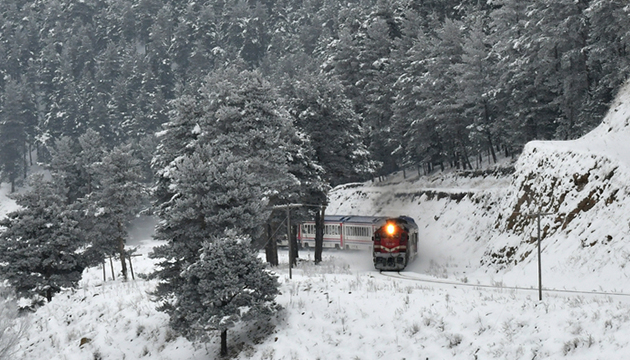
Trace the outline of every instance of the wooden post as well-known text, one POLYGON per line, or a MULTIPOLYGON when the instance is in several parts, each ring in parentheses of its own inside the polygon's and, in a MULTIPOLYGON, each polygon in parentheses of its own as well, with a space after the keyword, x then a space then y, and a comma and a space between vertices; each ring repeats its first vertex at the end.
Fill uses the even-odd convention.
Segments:
POLYGON ((102 263, 103 279, 105 283, 106 279, 106 273, 105 266, 106 268, 105 261, 104 259, 102 263))
POLYGON ((132 276, 132 280, 135 280, 135 277, 132 263, 131 254, 128 254, 129 263, 130 267, 131 274, 132 276))
POLYGON ((537 235, 538 241, 537 239, 538 263, 538 273, 539 295, 539 301, 542 301, 542 276, 541 255, 541 246, 540 231, 541 233, 540 224, 540 212, 537 217, 537 235))
POLYGON ((113 280, 115 280, 115 276, 113 264, 112 258, 111 256, 109 257, 111 269, 112 275, 113 280))
POLYGON ((290 207, 287 207, 286 212, 287 210, 287 238, 288 242, 289 258, 289 278, 292 279, 292 268, 294 259, 293 258, 293 248, 292 250, 293 245, 291 239, 291 230, 290 211, 290 207))

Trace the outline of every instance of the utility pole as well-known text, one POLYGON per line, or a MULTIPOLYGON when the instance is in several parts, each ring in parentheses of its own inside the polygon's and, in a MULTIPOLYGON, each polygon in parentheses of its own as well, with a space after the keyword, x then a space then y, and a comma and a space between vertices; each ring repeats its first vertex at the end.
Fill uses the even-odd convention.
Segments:
POLYGON ((529 217, 537 217, 537 241, 538 263, 538 279, 539 297, 539 301, 542 301, 542 277, 541 254, 541 231, 540 220, 541 216, 553 215, 553 213, 547 213, 537 212, 539 213, 528 214, 529 217))
POLYGON ((287 238, 288 242, 289 260, 289 278, 292 279, 292 268, 294 260, 294 253, 291 234, 291 218, 290 220, 291 212, 291 207, 287 207, 286 209, 287 213, 287 238))

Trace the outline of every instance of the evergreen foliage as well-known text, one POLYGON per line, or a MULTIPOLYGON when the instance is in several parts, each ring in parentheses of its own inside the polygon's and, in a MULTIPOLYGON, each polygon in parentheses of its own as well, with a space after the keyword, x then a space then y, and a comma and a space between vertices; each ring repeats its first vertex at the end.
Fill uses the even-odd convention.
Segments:
POLYGON ((6 85, 6 91, 2 103, 2 110, 0 114, 0 179, 7 181, 11 184, 11 192, 15 191, 16 183, 26 176, 27 136, 29 128, 32 128, 32 117, 30 116, 29 99, 27 95, 24 83, 9 79, 6 85))
MULTIPOLYGON (((495 0, 491 2, 379 0, 337 2, 312 0, 296 2, 277 0, 253 2, 230 0, 217 2, 124 0, 116 1, 77 1, 7 0, 0 7, 0 53, 5 60, 0 66, 0 93, 3 124, 0 135, 17 142, 4 142, 1 159, 6 180, 17 181, 32 148, 38 148, 39 161, 49 162, 45 155, 60 137, 76 138, 90 129, 99 132, 108 148, 147 138, 173 119, 168 112, 187 96, 196 97, 206 75, 233 63, 249 70, 260 69, 273 83, 280 85, 311 73, 322 86, 341 87, 340 112, 346 112, 348 103, 361 130, 358 135, 371 160, 381 164, 380 174, 419 164, 431 171, 435 166, 470 166, 470 157, 503 149, 516 151, 532 139, 571 139, 584 134, 599 123, 619 86, 628 77, 627 42, 628 8, 623 0, 537 1, 495 0)), ((303 104, 288 97, 288 111, 295 116, 303 104)), ((327 174, 324 178, 340 182, 339 174, 327 174)), ((322 161, 323 168, 344 167, 322 161)), ((357 177, 363 180, 370 176, 368 171, 357 177)))
POLYGON ((258 257, 257 252, 251 249, 249 238, 227 234, 204 243, 199 258, 182 272, 183 284, 174 303, 166 303, 162 308, 170 315, 172 327, 184 334, 190 339, 203 342, 207 341, 211 332, 218 331, 222 334, 221 355, 227 355, 227 331, 240 322, 251 322, 267 320, 278 311, 279 307, 274 300, 279 291, 277 277, 266 270, 265 265, 258 257))
POLYGON ((31 182, 32 189, 24 194, 16 195, 16 201, 21 209, 9 214, 0 224, 5 229, 0 235, 0 270, 3 276, 16 290, 19 295, 29 298, 45 297, 49 302, 61 289, 76 286, 86 265, 80 251, 85 244, 84 234, 79 226, 78 214, 66 205, 63 189, 58 184, 43 180, 42 175, 35 175, 31 182))
POLYGON ((177 103, 173 118, 160 136, 161 143, 154 163, 158 180, 156 211, 161 221, 156 230, 156 238, 166 241, 166 245, 156 249, 153 256, 164 259, 155 275, 164 280, 157 291, 164 298, 176 293, 181 280, 180 271, 197 260, 203 243, 209 239, 221 235, 227 229, 235 229, 258 242, 264 242, 264 226, 271 213, 271 205, 299 199, 319 189, 317 178, 302 182, 305 176, 317 173, 306 151, 299 147, 303 144, 292 123, 291 118, 281 105, 271 84, 263 79, 259 72, 241 71, 235 67, 227 67, 208 76, 198 98, 184 97, 177 103))
POLYGON ((314 75, 306 73, 293 78, 285 82, 283 92, 297 127, 307 135, 314 149, 314 157, 323 169, 327 182, 333 186, 343 183, 362 180, 376 172, 377 165, 370 157, 369 152, 362 140, 364 132, 360 124, 360 116, 356 114, 350 101, 346 98, 340 83, 328 80, 322 75, 314 75))
POLYGON ((76 204, 83 212, 83 227, 91 240, 88 253, 91 263, 101 263, 105 256, 117 254, 121 263, 122 276, 127 280, 127 273, 125 244, 128 236, 127 228, 129 224, 142 208, 147 205, 140 164, 131 145, 123 145, 113 149, 106 154, 101 161, 92 164, 97 183, 96 188, 76 204))

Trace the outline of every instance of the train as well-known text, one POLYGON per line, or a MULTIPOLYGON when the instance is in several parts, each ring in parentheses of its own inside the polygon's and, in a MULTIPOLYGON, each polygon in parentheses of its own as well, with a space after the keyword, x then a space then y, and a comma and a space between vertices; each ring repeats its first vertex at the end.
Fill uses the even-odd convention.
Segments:
POLYGON ((373 260, 375 268, 379 270, 402 270, 417 256, 418 250, 418 227, 414 220, 407 216, 401 216, 396 218, 388 218, 379 222, 373 236, 373 260))
MULTIPOLYGON (((324 220, 324 229, 323 248, 351 250, 368 250, 372 252, 375 269, 384 270, 402 270, 417 256, 418 227, 413 219, 407 216, 392 217, 374 216, 339 215, 325 215, 324 220)), ((307 221, 300 224, 297 234, 297 239, 302 248, 315 248, 315 221, 307 221)))

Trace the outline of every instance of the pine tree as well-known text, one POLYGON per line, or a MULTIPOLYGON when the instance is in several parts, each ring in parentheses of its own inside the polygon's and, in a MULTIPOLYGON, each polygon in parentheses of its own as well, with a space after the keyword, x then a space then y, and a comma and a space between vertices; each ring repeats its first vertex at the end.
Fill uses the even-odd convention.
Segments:
POLYGON ((257 241, 263 237, 266 222, 271 212, 268 205, 278 201, 291 199, 299 182, 290 171, 295 159, 299 161, 299 138, 288 114, 282 107, 272 86, 258 72, 242 71, 234 66, 214 72, 207 78, 198 98, 182 97, 170 123, 160 137, 161 141, 155 163, 160 198, 156 205, 158 215, 162 220, 156 231, 156 237, 168 243, 154 251, 154 256, 163 259, 155 275, 164 281, 157 290, 161 298, 174 295, 181 284, 180 271, 198 259, 202 243, 211 237, 221 235, 224 230, 233 228, 257 241))
POLYGON ((139 211, 144 203, 144 188, 142 183, 141 168, 139 162, 134 156, 132 146, 127 144, 115 148, 105 155, 102 161, 93 165, 98 182, 98 187, 85 200, 84 208, 86 216, 90 222, 89 228, 91 232, 92 246, 91 250, 97 260, 102 260, 104 256, 118 254, 121 264, 122 277, 126 280, 128 275, 127 268, 125 244, 128 237, 127 228, 129 223, 139 211))
POLYGON ((490 13, 490 24, 492 51, 499 57, 494 69, 499 76, 496 86, 497 90, 497 99, 500 104, 497 117, 501 120, 496 125, 496 131, 505 135, 507 147, 517 149, 521 147, 528 141, 541 136, 542 131, 537 122, 541 120, 532 114, 530 107, 531 103, 536 103, 536 89, 534 85, 534 79, 531 75, 532 59, 526 55, 528 50, 522 43, 528 22, 527 11, 527 4, 517 0, 502 0, 497 8, 490 13))
POLYGON ((584 119, 586 123, 582 124, 579 115, 582 102, 586 102, 590 85, 587 71, 588 53, 586 49, 588 34, 587 24, 583 12, 588 6, 588 0, 560 0, 556 1, 540 0, 536 10, 531 14, 536 20, 540 31, 537 35, 541 44, 541 50, 538 54, 538 60, 546 77, 545 85, 549 86, 551 92, 555 95, 551 104, 558 113, 555 121, 557 125, 554 137, 565 140, 575 138, 596 126, 591 121, 584 119))
POLYGON ((220 238, 215 238, 204 244, 198 260, 186 268, 182 273, 183 283, 176 301, 171 304, 164 304, 163 309, 170 315, 172 328, 180 331, 190 339, 203 342, 207 340, 210 332, 217 331, 221 332, 221 356, 228 355, 227 331, 239 323, 263 321, 268 319, 279 310, 279 306, 274 302, 275 296, 279 293, 277 277, 269 273, 255 251, 251 250, 248 237, 227 234, 220 238))
POLYGON ((354 112, 351 102, 345 97, 342 86, 333 79, 328 79, 321 75, 304 74, 288 81, 284 88, 287 104, 298 128, 302 130, 308 137, 313 147, 318 164, 324 168, 324 176, 332 187, 344 183, 364 180, 375 173, 378 164, 371 159, 370 153, 363 142, 364 131, 360 123, 361 118, 354 112))
POLYGON ((160 214, 162 222, 157 229, 156 239, 168 241, 168 245, 155 249, 155 255, 167 259, 162 265, 163 269, 158 272, 162 278, 171 282, 177 281, 167 276, 173 268, 183 263, 195 261, 204 241, 220 234, 227 228, 238 228, 244 233, 251 235, 258 234, 265 221, 266 216, 262 208, 263 192, 256 172, 247 159, 240 158, 228 152, 220 152, 216 149, 207 145, 199 147, 195 153, 178 159, 172 166, 171 189, 176 193, 160 214))
POLYGON ((101 161, 106 154, 102 139, 96 131, 88 129, 85 133, 80 136, 76 141, 66 135, 56 140, 53 147, 49 148, 51 158, 49 167, 52 177, 61 184, 67 192, 67 203, 70 204, 90 194, 97 188, 95 164, 101 161))
POLYGON ((488 151, 491 155, 493 162, 498 162, 494 146, 497 141, 497 127, 495 123, 497 114, 497 91, 495 87, 498 82, 498 76, 495 72, 496 55, 490 52, 491 47, 484 32, 484 20, 480 14, 470 16, 470 28, 463 46, 463 51, 461 63, 453 65, 459 86, 459 96, 457 101, 463 110, 463 115, 467 118, 467 122, 471 124, 468 128, 470 137, 476 145, 476 151, 480 154, 484 151, 488 151))
POLYGON ((630 8, 625 0, 597 0, 590 2, 589 9, 585 11, 586 19, 589 25, 588 47, 584 50, 588 52, 588 74, 590 82, 590 95, 582 108, 582 114, 595 119, 601 118, 607 110, 617 91, 626 80, 630 71, 630 8))
POLYGON ((63 288, 76 286, 86 265, 83 257, 78 250, 85 245, 85 237, 79 226, 77 213, 67 206, 62 188, 57 183, 44 181, 42 175, 37 175, 32 178, 30 191, 16 196, 16 203, 21 206, 21 209, 11 213, 0 223, 5 229, 0 235, 0 271, 20 295, 31 298, 39 296, 45 297, 48 301, 63 288))
POLYGON ((340 80, 346 95, 352 102, 355 112, 361 116, 365 132, 365 141, 374 159, 381 162, 381 172, 390 172, 398 168, 397 158, 392 156, 394 149, 390 143, 392 108, 395 95, 392 90, 398 74, 394 70, 391 54, 395 46, 395 40, 400 37, 400 25, 393 6, 386 1, 378 1, 373 11, 370 7, 344 8, 338 16, 341 24, 338 37, 331 40, 328 46, 322 50, 325 68, 329 77, 334 77, 340 80))
POLYGON ((427 164, 427 170, 431 170, 432 164, 442 162, 442 146, 434 119, 427 112, 433 96, 430 87, 420 86, 428 76, 428 64, 431 60, 430 52, 431 48, 430 38, 419 26, 417 21, 410 23, 407 27, 416 29, 416 34, 410 41, 410 45, 405 57, 399 61, 404 71, 395 84, 397 96, 393 105, 392 126, 395 133, 399 134, 400 150, 395 153, 403 157, 402 164, 407 165, 416 164, 414 165, 427 164))
POLYGON ((21 88, 23 84, 10 79, 7 83, 2 104, 2 110, 0 113, 0 170, 1 178, 11 184, 11 192, 15 191, 16 184, 26 172, 26 164, 24 160, 26 156, 26 129, 29 121, 27 115, 22 95, 25 91, 21 88))
POLYGON ((458 102, 459 95, 456 72, 456 66, 462 62, 463 48, 463 42, 464 38, 462 32, 463 25, 461 21, 446 19, 441 28, 437 29, 437 37, 431 47, 430 58, 427 65, 428 76, 423 79, 422 86, 426 87, 424 91, 429 91, 433 94, 427 99, 427 116, 432 119, 429 120, 436 129, 437 141, 442 142, 439 146, 441 152, 440 160, 443 161, 445 156, 455 166, 471 167, 468 157, 469 148, 468 127, 470 122, 463 114, 461 106, 458 102))

